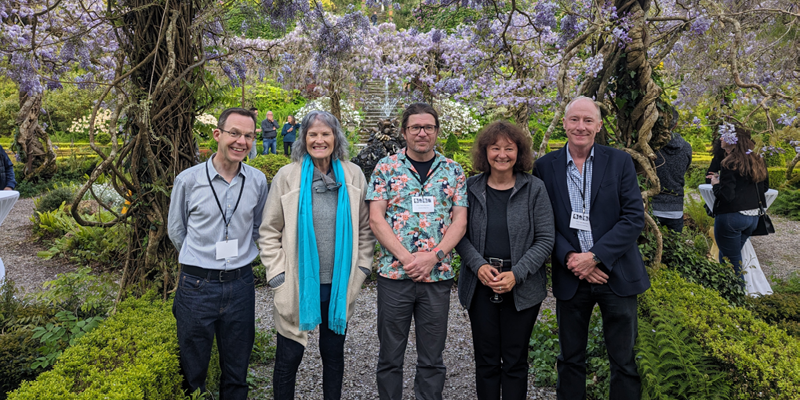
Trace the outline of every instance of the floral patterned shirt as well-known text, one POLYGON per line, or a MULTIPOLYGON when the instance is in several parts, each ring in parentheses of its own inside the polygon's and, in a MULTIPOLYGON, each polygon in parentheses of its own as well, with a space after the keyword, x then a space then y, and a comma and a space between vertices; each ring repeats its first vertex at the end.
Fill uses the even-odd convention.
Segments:
MULTIPOLYGON (((385 218, 401 244, 412 253, 419 251, 426 251, 434 249, 442 239, 451 222, 453 206, 467 207, 466 178, 460 165, 437 152, 429 171, 424 186, 420 182, 419 175, 402 149, 398 154, 381 159, 374 169, 366 196, 366 200, 387 200, 388 204, 385 218), (432 196, 434 200, 434 212, 413 212, 412 198, 420 196, 432 196)), ((388 249, 381 245, 378 256, 378 272, 381 276, 391 279, 410 279, 402 267, 401 263, 388 249)), ((451 265, 452 251, 432 269, 431 274, 425 281, 432 282, 452 279, 454 275, 451 265)))

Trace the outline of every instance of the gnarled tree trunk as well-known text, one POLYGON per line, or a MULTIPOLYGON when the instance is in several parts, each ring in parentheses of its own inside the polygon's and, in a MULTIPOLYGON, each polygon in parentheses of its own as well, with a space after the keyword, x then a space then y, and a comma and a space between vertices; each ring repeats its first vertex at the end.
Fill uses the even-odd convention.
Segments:
POLYGON ((20 102, 20 110, 17 115, 16 121, 19 131, 15 139, 19 152, 21 160, 25 165, 23 180, 29 180, 41 177, 46 178, 52 176, 56 170, 56 157, 51 140, 38 121, 43 99, 43 94, 29 95, 20 90, 19 98, 20 102))

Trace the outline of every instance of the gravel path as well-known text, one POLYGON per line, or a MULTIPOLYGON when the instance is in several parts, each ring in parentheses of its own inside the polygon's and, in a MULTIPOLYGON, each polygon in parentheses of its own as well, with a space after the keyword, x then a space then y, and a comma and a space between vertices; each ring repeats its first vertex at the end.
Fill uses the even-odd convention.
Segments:
MULTIPOLYGON (((362 291, 357 301, 354 315, 348 325, 347 340, 345 344, 345 372, 343 384, 343 399, 378 399, 375 375, 379 345, 376 334, 377 304, 377 292, 374 282, 367 285, 362 291)), ((451 292, 450 308, 446 346, 443 355, 447 373, 443 395, 443 399, 475 399, 474 369, 472 337, 467 311, 458 302, 456 289, 451 292)), ((296 398, 306 400, 323 399, 322 390, 322 369, 318 346, 318 329, 310 333, 309 343, 299 369, 296 388, 296 398)), ((415 328, 412 322, 404 365, 404 399, 413 399, 414 369, 416 363, 415 328)), ((265 288, 259 288, 256 294, 256 312, 260 329, 269 329, 273 327, 272 318, 272 292, 265 288)), ((554 388, 537 388, 533 386, 533 377, 530 376, 528 399, 556 399, 554 388)), ((551 308, 555 306, 552 296, 547 301, 551 308)), ((265 371, 271 374, 272 369, 270 365, 265 371)))
POLYGON ((49 260, 43 260, 35 255, 39 252, 48 249, 32 235, 33 222, 30 217, 35 214, 34 209, 34 199, 27 198, 18 200, 9 214, 3 222, 0 231, 0 255, 5 265, 7 277, 13 280, 21 293, 27 293, 40 291, 43 283, 54 279, 58 274, 75 270, 76 267, 63 258, 55 257, 49 260))

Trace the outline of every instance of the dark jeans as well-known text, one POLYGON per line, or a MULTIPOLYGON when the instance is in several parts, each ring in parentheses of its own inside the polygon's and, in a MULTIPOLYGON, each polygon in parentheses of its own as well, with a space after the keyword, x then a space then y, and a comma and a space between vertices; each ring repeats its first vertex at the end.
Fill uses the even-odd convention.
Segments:
POLYGON ((569 300, 557 300, 557 317, 561 353, 558 358, 557 399, 562 400, 580 400, 586 398, 586 351, 590 318, 595 304, 599 305, 602 315, 604 340, 606 345, 610 363, 610 400, 637 400, 641 398, 641 383, 634 357, 634 345, 637 335, 637 296, 621 297, 616 295, 607 284, 599 285, 581 281, 574 297, 569 300))
POLYGON ((414 318, 417 349, 417 363, 414 384, 416 400, 441 400, 446 372, 442 354, 445 344, 452 280, 436 282, 418 283, 409 280, 394 280, 378 276, 377 324, 380 347, 377 368, 377 383, 380 400, 401 400, 403 388, 403 363, 410 330, 411 319, 414 318))
POLYGON ((268 139, 263 139, 263 153, 261 153, 265 155, 268 154, 277 154, 277 138, 266 138, 268 139))
POLYGON ((190 394, 198 388, 205 393, 208 367, 214 338, 216 335, 221 373, 220 386, 220 400, 247 399, 248 390, 247 375, 250 356, 253 347, 255 331, 254 310, 255 301, 254 282, 251 266, 242 267, 242 274, 238 279, 222 282, 181 273, 178 289, 173 304, 173 313, 176 319, 181 369, 184 377, 184 387, 190 394))
MULTIPOLYGON (((321 302, 321 309, 322 322, 319 327, 319 346, 323 367, 323 394, 325 400, 336 400, 341 398, 344 367, 344 344, 346 335, 339 335, 328 328, 328 322, 329 302, 321 302)), ((273 386, 274 400, 294 400, 295 394, 296 375, 304 353, 305 347, 299 343, 278 334, 277 341, 275 364, 273 374, 273 386)))
POLYGON ((283 143, 284 147, 284 155, 288 156, 292 154, 291 153, 292 146, 294 142, 288 142, 284 141, 283 143))
POLYGON ((501 399, 501 392, 504 400, 527 399, 528 373, 527 350, 532 332, 541 304, 518 312, 514 304, 513 292, 501 294, 502 302, 498 304, 493 303, 488 299, 495 293, 485 285, 478 283, 468 312, 472 329, 476 368, 476 382, 477 396, 478 400, 501 399))
POLYGON ((747 216, 737 212, 733 213, 718 214, 715 218, 714 229, 715 240, 719 249, 719 259, 721 263, 726 256, 729 259, 740 279, 740 285, 744 286, 744 279, 742 273, 742 260, 741 251, 743 246, 757 226, 758 222, 758 216, 747 216))
POLYGON ((680 233, 682 232, 684 226, 684 222, 683 218, 674 219, 661 217, 656 217, 659 223, 664 226, 673 231, 680 233))

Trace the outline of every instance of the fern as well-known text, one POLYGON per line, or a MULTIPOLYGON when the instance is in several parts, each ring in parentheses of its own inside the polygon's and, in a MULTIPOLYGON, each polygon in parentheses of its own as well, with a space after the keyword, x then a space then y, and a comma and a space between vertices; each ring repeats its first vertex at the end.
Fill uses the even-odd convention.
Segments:
POLYGON ((732 389, 729 377, 712 358, 705 355, 702 348, 694 339, 690 331, 675 322, 675 315, 673 311, 659 309, 658 314, 651 314, 650 319, 640 317, 637 349, 639 371, 642 381, 642 400, 689 399, 730 399, 732 389))

